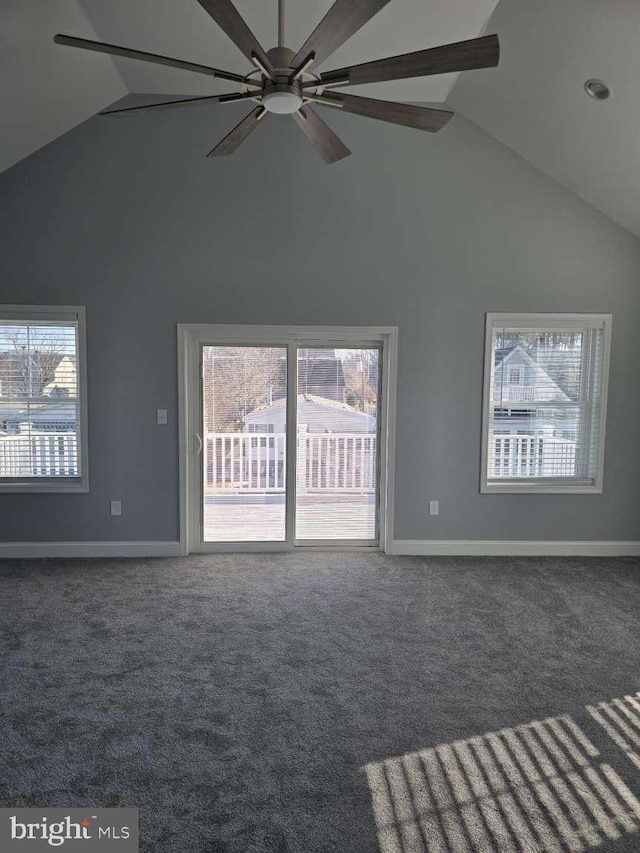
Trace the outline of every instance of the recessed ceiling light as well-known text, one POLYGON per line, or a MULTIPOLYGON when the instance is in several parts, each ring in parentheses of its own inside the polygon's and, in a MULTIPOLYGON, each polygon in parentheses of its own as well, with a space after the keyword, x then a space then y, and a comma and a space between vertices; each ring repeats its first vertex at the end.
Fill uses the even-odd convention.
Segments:
POLYGON ((609 98, 611 94, 611 90, 604 81, 597 79, 588 79, 584 85, 584 89, 589 96, 597 100, 605 100, 609 98))

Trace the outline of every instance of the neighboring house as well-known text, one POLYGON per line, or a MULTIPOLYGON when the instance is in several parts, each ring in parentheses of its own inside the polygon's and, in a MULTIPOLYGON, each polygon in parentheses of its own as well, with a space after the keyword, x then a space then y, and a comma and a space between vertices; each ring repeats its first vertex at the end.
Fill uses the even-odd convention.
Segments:
MULTIPOLYGON (((309 433, 376 433, 376 417, 358 411, 344 403, 312 394, 299 394, 298 398, 297 419, 299 428, 306 428, 309 433)), ((286 421, 286 400, 278 400, 270 405, 262 406, 246 415, 244 421, 244 432, 253 432, 284 433, 286 421)))
POLYGON ((42 398, 28 408, 11 406, 6 399, 0 398, 0 432, 12 434, 25 431, 30 428, 36 431, 43 430, 57 432, 76 431, 76 410, 74 405, 64 401, 53 400, 41 403, 42 398))
MULTIPOLYGON (((242 374, 233 370, 227 371, 226 380, 220 381, 220 374, 214 367, 216 355, 212 355, 212 360, 203 364, 203 393, 204 423, 208 425, 204 432, 216 432, 216 427, 224 431, 232 424, 242 424, 247 407, 252 408, 260 403, 269 404, 285 398, 288 378, 287 373, 287 356, 283 355, 271 368, 272 374, 263 375, 262 386, 254 383, 248 398, 239 394, 233 395, 225 394, 231 383, 237 385, 242 382, 242 374), (217 395, 220 397, 221 414, 216 418, 217 395)), ((346 386, 342 362, 336 355, 335 349, 328 348, 302 349, 298 357, 297 376, 299 390, 305 394, 313 394, 326 399, 344 403, 346 399, 346 386)), ((233 348, 220 357, 229 360, 234 359, 233 348)))
POLYGON ((313 349, 308 348, 302 351, 298 359, 298 389, 305 395, 311 395, 345 404, 345 380, 342 362, 336 355, 334 349, 319 348, 313 349))
POLYGON ((53 372, 53 379, 41 388, 41 392, 28 407, 24 405, 16 406, 12 398, 21 397, 23 393, 19 384, 24 360, 12 353, 0 353, 0 432, 12 434, 24 432, 29 429, 37 431, 76 431, 76 411, 74 403, 67 402, 66 398, 75 397, 77 386, 77 374, 74 356, 62 356, 53 372))
MULTIPOLYGON (((297 374, 298 388, 301 393, 307 395, 311 395, 345 404, 346 398, 346 385, 342 360, 336 356, 335 349, 327 348, 307 348, 299 351, 297 366, 297 374)), ((273 399, 286 396, 287 368, 287 360, 285 356, 280 361, 277 380, 274 384, 273 399)))
POLYGON ((60 398, 73 397, 76 395, 77 383, 77 373, 75 357, 65 355, 61 359, 54 372, 54 380, 43 387, 42 395, 51 397, 60 398))
POLYGON ((544 369, 520 346, 496 350, 493 383, 494 420, 494 435, 521 435, 544 434, 571 439, 575 439, 575 426, 567 421, 563 408, 553 409, 553 403, 567 404, 571 399, 544 369))
MULTIPOLYGON (((336 487, 371 490, 375 481, 376 451, 376 417, 357 410, 343 402, 309 393, 297 395, 298 447, 297 487, 300 495, 309 489, 327 489, 331 483, 336 487)), ((237 488, 241 482, 246 489, 283 489, 285 484, 286 428, 286 400, 280 399, 259 407, 244 417, 243 433, 221 434, 207 438, 207 489, 237 488), (247 434, 257 434, 249 440, 247 434)))

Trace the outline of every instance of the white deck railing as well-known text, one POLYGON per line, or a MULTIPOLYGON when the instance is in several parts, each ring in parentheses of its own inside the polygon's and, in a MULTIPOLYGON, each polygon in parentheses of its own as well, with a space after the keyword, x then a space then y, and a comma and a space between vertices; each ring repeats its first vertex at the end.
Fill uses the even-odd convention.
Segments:
POLYGON ((34 431, 12 435, 0 435, 0 477, 7 478, 46 477, 78 477, 77 460, 77 441, 75 433, 65 432, 34 431))
POLYGON ((576 444, 568 440, 549 436, 519 435, 494 435, 493 452, 489 465, 489 470, 494 477, 560 477, 576 475, 576 444))
MULTIPOLYGON (((205 492, 210 493, 265 493, 284 492, 286 485, 286 435, 282 433, 208 433, 205 438, 205 492)), ((298 436, 297 490, 299 494, 330 492, 375 492, 377 468, 376 436, 362 433, 352 434, 308 433, 302 429, 298 436)), ((576 446, 574 442, 551 436, 521 435, 494 435, 490 466, 493 477, 551 477, 576 476, 576 446)))
MULTIPOLYGON (((204 469, 205 492, 284 492, 286 484, 286 435, 282 433, 210 433, 205 436, 204 469)), ((376 486, 377 468, 376 435, 360 433, 307 433, 301 429, 298 438, 297 487, 300 494, 322 492, 373 492, 376 486)), ((489 469, 494 477, 545 477, 576 476, 576 446, 574 442, 550 436, 520 435, 495 435, 489 469)), ((77 439, 74 433, 40 431, 36 433, 0 436, 0 478, 77 476, 77 439)))
POLYGON ((286 484, 286 433, 260 433, 206 433, 204 440, 204 474, 205 492, 284 492, 286 484))
POLYGON ((376 441, 376 434, 317 434, 300 432, 298 438, 298 457, 297 484, 298 492, 338 491, 343 492, 374 492, 376 487, 377 468, 376 441))
POLYGON ((536 399, 536 387, 531 385, 507 385, 505 386, 496 386, 494 390, 494 401, 499 403, 529 401, 536 399))
MULTIPOLYGON (((205 476, 205 491, 210 493, 223 491, 248 493, 284 492, 286 484, 286 435, 282 433, 207 433, 205 437, 204 472, 205 476)), ((311 492, 375 492, 377 459, 376 452, 376 436, 371 434, 325 433, 307 433, 303 428, 298 435, 297 489, 300 494, 311 492)))

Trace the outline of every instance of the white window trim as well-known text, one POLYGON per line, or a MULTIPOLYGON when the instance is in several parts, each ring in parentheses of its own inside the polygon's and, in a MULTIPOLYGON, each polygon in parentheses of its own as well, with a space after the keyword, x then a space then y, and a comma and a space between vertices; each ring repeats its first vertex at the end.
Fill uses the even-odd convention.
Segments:
POLYGON ((72 478, 27 478, 3 481, 0 478, 0 493, 89 493, 88 448, 87 362, 86 353, 86 311, 84 306, 70 306, 0 305, 0 316, 2 320, 15 320, 19 322, 33 322, 39 320, 62 321, 76 321, 78 330, 77 336, 78 354, 77 373, 80 421, 77 437, 79 444, 78 462, 81 476, 72 478))
POLYGON ((488 312, 486 316, 481 445, 481 470, 480 493, 527 494, 533 493, 546 494, 603 494, 605 435, 610 357, 612 314, 548 313, 516 313, 488 312), (594 483, 588 483, 566 479, 510 479, 503 482, 489 481, 487 477, 489 433, 492 414, 491 410, 490 387, 493 354, 492 347, 493 329, 495 325, 520 327, 523 331, 542 329, 547 330, 569 328, 583 329, 596 328, 603 330, 602 379, 600 390, 599 435, 594 483))

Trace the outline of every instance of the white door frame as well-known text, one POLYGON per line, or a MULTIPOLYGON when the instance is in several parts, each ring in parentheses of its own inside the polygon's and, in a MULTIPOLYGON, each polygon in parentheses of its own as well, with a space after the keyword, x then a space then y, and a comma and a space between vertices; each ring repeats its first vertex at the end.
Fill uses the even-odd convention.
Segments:
MULTIPOLYGON (((287 394, 287 431, 295 439, 287 442, 287 536, 286 541, 269 543, 201 543, 199 519, 192 510, 195 492, 199 495, 201 486, 201 466, 197 436, 201 434, 201 421, 199 353, 202 345, 286 346, 288 353, 288 390, 297 384, 297 359, 295 355, 297 346, 339 346, 366 342, 382 347, 382 362, 380 404, 379 548, 386 552, 390 551, 393 535, 396 384, 398 338, 398 327, 312 326, 177 324, 178 352, 180 513, 180 548, 183 555, 194 552, 290 550, 294 547, 293 513, 295 509, 295 450, 297 394, 287 394)), ((348 547, 343 544, 333 545, 328 541, 316 546, 325 550, 348 547)))

